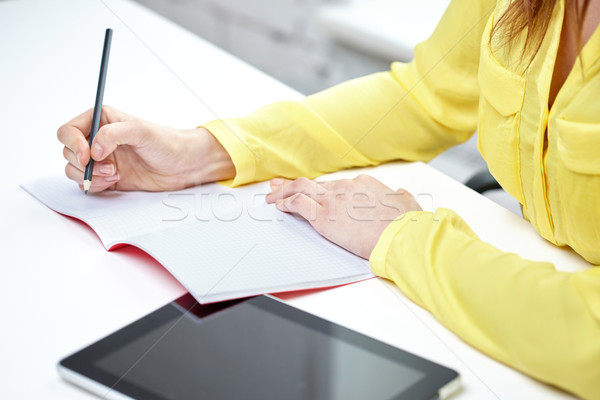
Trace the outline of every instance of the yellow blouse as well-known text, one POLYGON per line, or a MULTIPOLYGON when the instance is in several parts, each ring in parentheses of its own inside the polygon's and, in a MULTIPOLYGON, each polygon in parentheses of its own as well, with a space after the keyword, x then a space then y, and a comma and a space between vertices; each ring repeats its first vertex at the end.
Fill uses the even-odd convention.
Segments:
MULTIPOLYGON (((279 102, 264 107, 245 118, 214 121, 205 125, 231 154, 237 172, 233 186, 278 176, 293 178, 300 176, 314 177, 347 167, 374 165, 391 160, 430 160, 444 150, 469 138, 478 129, 478 146, 491 171, 503 188, 520 202, 525 216, 545 239, 559 246, 569 246, 594 266, 600 262, 600 29, 595 32, 585 47, 549 111, 546 107, 562 25, 564 0, 558 2, 540 50, 527 71, 515 55, 504 48, 492 51, 488 44, 492 24, 506 7, 506 2, 454 0, 430 38, 416 47, 414 62, 392 64, 391 71, 355 79, 309 97, 300 102, 279 102)), ((369 259, 374 273, 394 281, 413 301, 432 312, 445 326, 485 353, 532 376, 587 398, 600 398, 600 268, 593 267, 578 273, 559 272, 549 263, 528 261, 514 254, 505 253, 478 239, 458 215, 447 209, 437 209, 435 217, 425 211, 389 224, 369 259)), ((518 49, 523 37, 513 45, 518 49)))

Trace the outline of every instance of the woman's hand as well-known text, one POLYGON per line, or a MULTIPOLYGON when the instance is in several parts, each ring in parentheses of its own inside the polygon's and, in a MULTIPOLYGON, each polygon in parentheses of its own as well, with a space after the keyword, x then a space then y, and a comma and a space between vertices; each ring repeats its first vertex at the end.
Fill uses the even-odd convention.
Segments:
POLYGON ((107 189, 156 191, 175 190, 207 182, 231 178, 235 175, 235 168, 227 152, 208 130, 202 128, 184 130, 162 127, 130 116, 110 107, 103 107, 100 128, 95 137, 90 154, 89 138, 93 110, 89 110, 59 128, 57 134, 59 141, 64 144, 63 154, 68 162, 65 169, 67 177, 76 182, 82 190, 84 170, 91 156, 95 161, 90 192, 99 192, 107 189))
POLYGON ((267 203, 275 203, 277 208, 283 211, 298 214, 307 220, 319 233, 332 242, 363 258, 368 259, 384 229, 397 217, 409 211, 421 211, 420 207, 412 195, 406 191, 401 189, 394 191, 369 175, 361 175, 351 180, 340 180, 320 183, 304 178, 299 178, 293 181, 278 178, 272 179, 270 183, 272 192, 266 196, 267 203))

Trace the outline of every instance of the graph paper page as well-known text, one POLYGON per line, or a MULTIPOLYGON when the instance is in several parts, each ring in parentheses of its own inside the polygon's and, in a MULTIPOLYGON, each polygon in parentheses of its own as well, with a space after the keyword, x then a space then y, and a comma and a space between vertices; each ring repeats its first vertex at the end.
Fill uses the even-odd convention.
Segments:
POLYGON ((109 249, 116 244, 129 241, 134 237, 195 222, 226 218, 233 214, 239 214, 248 208, 264 203, 264 195, 268 190, 266 185, 258 184, 235 190, 218 184, 208 184, 174 192, 135 192, 107 191, 97 194, 84 195, 80 189, 65 177, 53 177, 33 181, 22 185, 23 189, 44 204, 55 211, 84 221, 97 233, 105 247, 109 249))
POLYGON ((265 204, 249 209, 231 220, 219 219, 177 226, 167 230, 138 237, 133 240, 136 245, 149 253, 164 266, 202 303, 261 294, 330 286, 349 283, 373 277, 368 262, 343 249, 323 238, 305 221, 279 211, 272 205, 265 204))
POLYGON ((40 180, 23 185, 24 189, 53 210, 82 220, 95 230, 107 250, 117 244, 131 244, 144 250, 158 261, 200 301, 204 303, 261 294, 332 286, 354 282, 373 277, 367 261, 358 257, 323 238, 305 221, 277 210, 274 206, 264 203, 265 185, 235 189, 212 184, 170 193, 126 192, 108 192, 97 195, 86 196, 71 182, 62 177, 40 180))

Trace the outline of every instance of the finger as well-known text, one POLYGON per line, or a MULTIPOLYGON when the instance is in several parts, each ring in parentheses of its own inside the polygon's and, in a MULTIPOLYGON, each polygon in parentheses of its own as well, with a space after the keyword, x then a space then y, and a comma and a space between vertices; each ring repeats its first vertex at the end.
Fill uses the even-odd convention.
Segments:
POLYGON ((99 129, 92 144, 91 153, 94 160, 99 161, 103 160, 114 151, 120 145, 128 145, 136 147, 141 147, 149 137, 151 132, 146 122, 139 120, 133 120, 129 121, 113 123, 104 126, 99 129))
POLYGON ((328 190, 332 190, 335 189, 339 182, 338 180, 335 180, 331 181, 317 181, 319 185, 321 185, 324 189, 328 190))
POLYGON ((74 153, 79 165, 86 165, 89 160, 90 153, 87 138, 89 134, 91 122, 91 116, 87 127, 83 119, 85 117, 85 113, 80 116, 60 127, 57 132, 57 136, 58 140, 74 153))
MULTIPOLYGON (((99 192, 107 189, 114 185, 119 181, 120 177, 117 172, 114 176, 102 176, 94 175, 92 178, 92 183, 89 192, 99 192)), ((75 182, 83 189, 82 183, 84 176, 84 172, 78 169, 70 163, 65 166, 65 173, 67 177, 75 182)))
POLYGON ((77 168, 83 171, 85 167, 81 165, 75 153, 70 149, 66 146, 63 149, 63 157, 70 163, 77 168))
POLYGON ((278 187, 282 185, 287 182, 291 182, 291 180, 283 178, 274 178, 269 181, 269 185, 271 185, 271 187, 278 187))
MULTIPOLYGON (((116 166, 112 160, 104 160, 106 161, 98 162, 94 163, 93 175, 108 176, 115 175, 117 171, 116 166)), ((87 165, 80 165, 75 153, 65 146, 63 149, 63 155, 65 159, 75 167, 81 171, 85 171, 87 165)))
POLYGON ((316 222, 323 213, 323 206, 312 198, 303 193, 296 193, 290 197, 283 199, 278 199, 275 204, 278 209, 282 211, 298 214, 309 222, 314 226, 316 222))
POLYGON ((273 203, 280 199, 283 199, 291 196, 297 193, 302 193, 312 198, 316 201, 326 193, 323 187, 314 181, 304 177, 302 177, 293 181, 283 180, 283 183, 273 188, 273 191, 266 196, 267 203, 273 203))
MULTIPOLYGON (((90 109, 79 115, 59 128, 57 132, 58 140, 75 153, 80 165, 85 165, 89 162, 90 152, 89 143, 88 139, 90 134, 93 114, 93 109, 90 109)), ((128 120, 133 118, 125 114, 108 106, 103 106, 101 114, 100 126, 106 125, 112 122, 118 122, 128 120)))
POLYGON ((339 179, 337 180, 333 180, 329 181, 319 182, 320 185, 327 190, 332 191, 339 193, 344 193, 349 191, 355 186, 355 182, 350 179, 339 179))
MULTIPOLYGON (((106 176, 112 176, 116 174, 117 170, 115 165, 112 160, 106 160, 102 162, 97 162, 94 164, 93 175, 106 176)), ((63 152, 63 157, 76 168, 83 172, 87 165, 80 165, 75 153, 66 147, 64 147, 63 152)))
POLYGON ((372 181, 377 181, 375 178, 369 175, 365 174, 360 174, 354 178, 353 181, 360 183, 365 183, 363 184, 374 182, 372 181))
POLYGON ((275 201, 277 197, 275 195, 271 194, 277 191, 281 191, 283 187, 283 185, 293 182, 292 180, 281 178, 274 178, 269 181, 271 192, 271 193, 267 194, 266 198, 266 202, 270 204, 274 202, 275 201))
MULTIPOLYGON (((94 108, 91 108, 86 111, 65 124, 65 126, 71 126, 81 131, 87 139, 90 134, 94 108)), ((121 122, 133 119, 133 117, 111 107, 106 105, 102 107, 100 119, 100 127, 110 123, 121 122)))

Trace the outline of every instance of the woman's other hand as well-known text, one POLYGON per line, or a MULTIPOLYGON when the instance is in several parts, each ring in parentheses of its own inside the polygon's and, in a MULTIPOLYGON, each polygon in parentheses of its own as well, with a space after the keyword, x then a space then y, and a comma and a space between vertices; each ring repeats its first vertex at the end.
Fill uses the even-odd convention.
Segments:
POLYGON ((201 128, 183 130, 164 127, 135 118, 110 107, 104 106, 99 129, 92 144, 91 153, 88 142, 91 126, 93 110, 89 110, 59 128, 57 134, 59 141, 64 144, 63 155, 68 162, 65 169, 67 177, 76 182, 82 190, 84 170, 91 156, 95 161, 90 192, 98 192, 108 189, 158 191, 180 189, 202 183, 231 178, 235 175, 235 168, 227 152, 208 130, 201 128))
POLYGON ((397 217, 409 211, 418 211, 422 209, 411 194, 402 189, 395 191, 389 188, 379 181, 369 175, 361 175, 351 180, 339 180, 320 183, 306 178, 299 178, 293 181, 277 178, 270 181, 272 192, 266 196, 267 203, 275 203, 276 207, 282 211, 298 214, 304 218, 323 236, 334 243, 363 258, 368 259, 384 229, 397 217))

